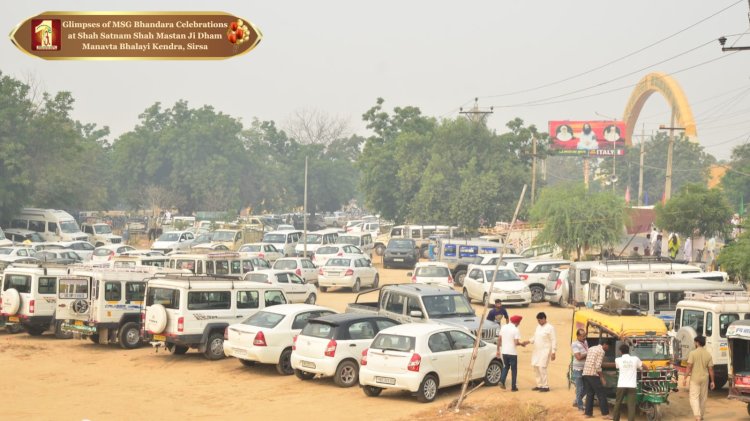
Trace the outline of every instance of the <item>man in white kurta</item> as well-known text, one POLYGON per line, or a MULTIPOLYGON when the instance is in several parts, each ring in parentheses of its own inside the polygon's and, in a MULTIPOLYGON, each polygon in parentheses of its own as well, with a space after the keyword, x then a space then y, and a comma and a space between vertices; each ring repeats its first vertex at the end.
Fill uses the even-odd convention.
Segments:
POLYGON ((534 350, 532 354, 532 366, 535 374, 536 386, 532 390, 543 392, 549 392, 547 369, 550 359, 554 361, 555 357, 557 343, 556 342, 556 335, 553 327, 547 323, 547 318, 545 312, 539 312, 537 316, 538 325, 534 335, 530 342, 534 344, 534 350))

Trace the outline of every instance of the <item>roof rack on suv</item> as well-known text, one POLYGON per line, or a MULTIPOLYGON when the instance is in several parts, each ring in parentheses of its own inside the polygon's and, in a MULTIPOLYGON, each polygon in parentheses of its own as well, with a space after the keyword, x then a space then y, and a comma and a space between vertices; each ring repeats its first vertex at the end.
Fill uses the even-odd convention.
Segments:
POLYGON ((750 300, 750 293, 745 291, 720 291, 700 292, 686 291, 684 299, 687 300, 703 301, 718 302, 733 302, 746 301, 750 300))
POLYGON ((602 304, 594 307, 594 310, 607 314, 613 315, 624 316, 634 316, 643 315, 642 311, 637 307, 635 307, 625 301, 612 299, 602 304))

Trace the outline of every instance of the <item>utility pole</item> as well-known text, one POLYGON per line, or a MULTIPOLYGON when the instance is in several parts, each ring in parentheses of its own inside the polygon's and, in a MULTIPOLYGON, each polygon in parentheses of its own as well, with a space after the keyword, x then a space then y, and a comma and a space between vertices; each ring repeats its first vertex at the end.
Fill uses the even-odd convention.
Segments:
POLYGON ((475 98, 475 102, 473 107, 471 109, 464 111, 463 107, 459 108, 459 113, 464 115, 471 121, 477 123, 485 121, 487 116, 493 113, 494 107, 490 107, 489 110, 481 110, 478 104, 478 98, 475 98))
MULTIPOLYGON (((718 39, 718 40, 722 48, 723 53, 724 52, 731 51, 745 51, 750 50, 750 46, 746 46, 734 47, 733 45, 729 47, 725 47, 725 42, 726 44, 727 38, 723 36, 718 39)), ((748 20, 750 23, 750 12, 748 12, 748 20)), ((748 5, 750 8, 750 0, 748 0, 748 5)))
POLYGON ((304 197, 303 224, 304 240, 303 257, 307 258, 307 237, 308 233, 307 228, 307 199, 308 195, 307 194, 308 188, 307 184, 308 180, 308 158, 306 155, 305 160, 304 183, 304 197))
POLYGON ((674 131, 679 130, 683 131, 686 129, 683 127, 675 127, 675 115, 674 108, 673 106, 671 120, 671 124, 668 128, 663 125, 660 125, 659 130, 670 130, 669 143, 667 155, 667 162, 665 186, 664 194, 665 200, 669 200, 671 198, 672 176, 673 156, 674 140, 674 131))
POLYGON ((643 179, 644 161, 645 151, 644 147, 645 139, 645 122, 642 127, 642 130, 640 146, 640 159, 639 176, 638 199, 638 205, 643 207, 643 179))
POLYGON ((532 135, 532 171, 531 190, 530 199, 532 207, 534 205, 535 199, 536 179, 537 175, 536 166, 537 154, 536 152, 537 140, 535 135, 532 135))

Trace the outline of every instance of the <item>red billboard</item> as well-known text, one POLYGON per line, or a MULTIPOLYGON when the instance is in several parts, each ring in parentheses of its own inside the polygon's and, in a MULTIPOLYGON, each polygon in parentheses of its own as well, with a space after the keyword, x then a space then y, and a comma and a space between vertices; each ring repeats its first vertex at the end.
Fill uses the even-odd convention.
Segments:
POLYGON ((559 155, 616 156, 624 155, 625 143, 625 122, 621 121, 549 121, 550 150, 559 155))

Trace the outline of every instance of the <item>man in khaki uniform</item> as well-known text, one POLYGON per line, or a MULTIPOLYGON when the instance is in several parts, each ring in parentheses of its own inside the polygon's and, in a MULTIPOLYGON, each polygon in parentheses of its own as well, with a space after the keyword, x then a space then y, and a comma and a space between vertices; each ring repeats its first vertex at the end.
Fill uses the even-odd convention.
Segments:
POLYGON ((690 378, 689 395, 689 401, 696 421, 702 421, 704 416, 709 383, 712 390, 715 389, 713 364, 711 354, 704 347, 706 342, 705 337, 699 335, 694 339, 696 348, 688 354, 688 363, 686 375, 683 381, 683 388, 687 383, 690 378))

